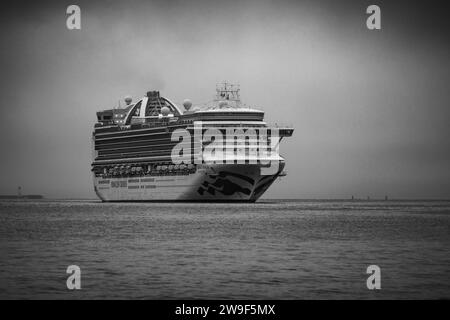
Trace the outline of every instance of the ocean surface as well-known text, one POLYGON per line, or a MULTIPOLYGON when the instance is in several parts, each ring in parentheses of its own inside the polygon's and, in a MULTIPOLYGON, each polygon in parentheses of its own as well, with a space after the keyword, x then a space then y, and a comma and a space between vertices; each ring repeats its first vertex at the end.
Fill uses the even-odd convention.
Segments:
POLYGON ((450 299, 450 201, 298 201, 266 200, 253 204, 204 204, 182 203, 106 204, 95 201, 0 201, 0 299, 7 299, 248 299, 450 299), (366 269, 369 265, 378 265, 381 270, 381 290, 368 290, 366 269), (66 284, 69 275, 65 271, 70 264, 81 268, 81 290, 68 290, 66 284))

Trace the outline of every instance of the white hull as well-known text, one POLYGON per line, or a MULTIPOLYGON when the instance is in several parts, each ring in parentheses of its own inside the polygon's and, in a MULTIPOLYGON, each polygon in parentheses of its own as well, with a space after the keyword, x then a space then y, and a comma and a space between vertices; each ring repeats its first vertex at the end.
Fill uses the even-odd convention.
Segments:
POLYGON ((279 168, 275 172, 269 173, 258 164, 215 164, 199 166, 195 173, 183 175, 147 175, 124 178, 108 178, 94 177, 94 189, 99 198, 103 201, 216 201, 239 201, 254 202, 263 194, 283 170, 284 162, 281 162, 279 168))

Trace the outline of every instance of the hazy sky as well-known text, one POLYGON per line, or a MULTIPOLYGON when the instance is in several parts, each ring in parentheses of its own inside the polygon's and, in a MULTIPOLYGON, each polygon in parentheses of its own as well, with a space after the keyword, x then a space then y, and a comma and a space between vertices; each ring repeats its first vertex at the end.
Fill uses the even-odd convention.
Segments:
POLYGON ((0 194, 14 194, 20 184, 24 193, 38 193, 50 197, 94 197, 90 168, 91 158, 91 134, 98 110, 114 107, 128 94, 139 99, 147 90, 160 90, 162 95, 177 102, 189 97, 195 105, 212 99, 217 82, 225 80, 241 84, 241 97, 246 104, 264 109, 267 122, 291 124, 296 128, 293 137, 284 140, 280 151, 287 161, 288 176, 270 188, 265 197, 301 198, 358 197, 437 198, 450 198, 450 92, 448 19, 442 2, 423 1, 419 6, 408 1, 165 1, 40 1, 36 4, 14 1, 1 6, 1 108, 3 119, 0 129, 1 164, 0 194), (366 7, 377 3, 381 8, 382 30, 373 32, 366 28, 366 7), (81 30, 67 30, 66 25, 66 8, 70 3, 81 6, 81 30))

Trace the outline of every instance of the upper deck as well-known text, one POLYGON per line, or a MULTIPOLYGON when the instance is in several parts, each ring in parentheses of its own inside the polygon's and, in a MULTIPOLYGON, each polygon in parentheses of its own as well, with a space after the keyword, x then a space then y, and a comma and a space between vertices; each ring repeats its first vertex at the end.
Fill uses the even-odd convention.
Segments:
POLYGON ((291 136, 294 128, 288 127, 268 126, 264 120, 264 112, 244 105, 240 102, 239 87, 225 84, 216 88, 216 98, 205 107, 193 106, 189 100, 185 100, 182 109, 168 99, 161 96, 158 91, 149 91, 146 96, 134 103, 130 99, 126 99, 127 107, 107 110, 97 113, 97 121, 93 136, 95 156, 93 166, 98 169, 102 166, 123 163, 146 162, 150 163, 163 162, 170 162, 172 149, 180 142, 171 135, 178 129, 186 129, 193 137, 192 144, 195 139, 195 133, 200 126, 202 134, 206 133, 209 128, 219 129, 224 135, 230 129, 238 128, 249 134, 258 130, 258 135, 263 136, 275 133, 279 138, 291 136))
MULTIPOLYGON (((225 83, 216 86, 216 95, 214 99, 204 107, 193 105, 189 100, 185 100, 182 109, 168 99, 161 96, 159 91, 150 91, 142 98, 135 103, 132 103, 130 98, 126 99, 127 107, 112 109, 97 112, 97 118, 98 122, 95 125, 95 134, 100 136, 104 133, 109 133, 139 130, 145 129, 175 127, 190 127, 199 121, 220 127, 235 126, 266 127, 264 120, 264 112, 247 106, 243 105, 240 99, 240 90, 239 86, 225 83)), ((293 128, 281 128, 280 134, 285 136, 292 135, 293 128)))

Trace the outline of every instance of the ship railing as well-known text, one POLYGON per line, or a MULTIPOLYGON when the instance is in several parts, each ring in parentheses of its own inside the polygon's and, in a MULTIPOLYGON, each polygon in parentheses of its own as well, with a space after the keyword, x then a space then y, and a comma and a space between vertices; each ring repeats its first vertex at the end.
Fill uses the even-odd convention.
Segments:
POLYGON ((267 127, 269 128, 271 127, 281 129, 293 129, 294 127, 292 123, 274 122, 276 123, 267 123, 267 127))

